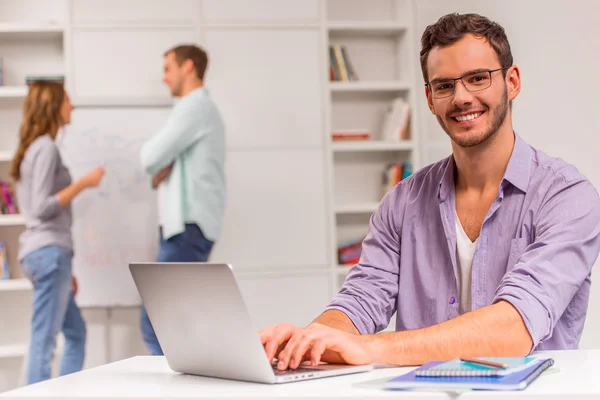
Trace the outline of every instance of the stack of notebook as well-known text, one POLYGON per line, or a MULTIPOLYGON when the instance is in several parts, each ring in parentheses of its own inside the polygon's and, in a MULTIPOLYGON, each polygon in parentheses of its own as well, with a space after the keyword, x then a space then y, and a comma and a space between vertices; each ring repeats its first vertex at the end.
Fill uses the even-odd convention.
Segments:
POLYGON ((525 388, 545 370, 553 365, 554 361, 550 358, 525 357, 523 358, 499 358, 455 359, 447 362, 433 361, 411 372, 388 381, 385 386, 386 389, 437 389, 460 390, 464 389, 485 390, 520 390, 525 388))

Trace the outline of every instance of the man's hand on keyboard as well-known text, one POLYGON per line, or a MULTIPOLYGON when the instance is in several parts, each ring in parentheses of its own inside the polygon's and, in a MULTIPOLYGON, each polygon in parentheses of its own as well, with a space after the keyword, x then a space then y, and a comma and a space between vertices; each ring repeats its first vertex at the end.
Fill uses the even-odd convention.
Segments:
POLYGON ((369 364, 373 362, 367 347, 367 338, 360 335, 347 333, 318 323, 313 323, 306 328, 300 328, 286 323, 269 326, 260 332, 260 337, 269 360, 278 359, 277 369, 282 370, 289 368, 296 368, 304 361, 310 361, 311 365, 316 366, 322 361, 330 363, 341 363, 357 365, 369 364))

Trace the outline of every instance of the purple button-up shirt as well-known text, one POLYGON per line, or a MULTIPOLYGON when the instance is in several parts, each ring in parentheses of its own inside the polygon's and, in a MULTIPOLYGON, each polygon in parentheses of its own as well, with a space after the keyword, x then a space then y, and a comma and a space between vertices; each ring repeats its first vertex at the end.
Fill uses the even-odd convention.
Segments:
MULTIPOLYGON (((586 315, 591 281, 590 274, 600 250, 600 199, 593 185, 573 166, 533 148, 515 134, 515 145, 496 198, 485 217, 472 263, 472 308, 476 309, 503 300, 510 302, 520 313, 531 336, 536 349, 572 349, 578 347, 586 315)), ((430 326, 457 317, 459 313, 458 269, 456 255, 454 160, 450 157, 423 169, 401 182, 386 194, 378 209, 372 216, 359 263, 350 270, 343 287, 327 308, 340 310, 347 314, 361 333, 375 333, 385 328, 396 311, 396 331, 411 330, 430 326)))

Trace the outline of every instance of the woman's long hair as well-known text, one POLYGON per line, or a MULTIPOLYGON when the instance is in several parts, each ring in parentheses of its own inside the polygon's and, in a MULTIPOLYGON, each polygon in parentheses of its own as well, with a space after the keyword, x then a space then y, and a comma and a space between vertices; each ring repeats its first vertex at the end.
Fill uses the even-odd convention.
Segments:
POLYGON ((16 181, 20 181, 20 167, 28 147, 39 137, 47 134, 54 140, 58 132, 63 123, 60 111, 65 95, 65 89, 61 83, 39 81, 30 84, 28 94, 25 100, 23 108, 23 117, 19 133, 19 143, 17 151, 12 161, 10 173, 11 177, 16 181))

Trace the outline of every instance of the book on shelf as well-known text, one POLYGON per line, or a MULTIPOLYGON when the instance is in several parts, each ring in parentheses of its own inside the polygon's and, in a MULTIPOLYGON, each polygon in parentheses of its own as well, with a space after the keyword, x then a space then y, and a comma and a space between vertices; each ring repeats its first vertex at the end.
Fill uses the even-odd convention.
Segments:
POLYGON ((359 79, 351 61, 348 50, 344 45, 335 44, 329 46, 330 66, 330 81, 358 81, 359 79))
POLYGON ((6 247, 4 242, 0 242, 0 261, 2 264, 0 270, 0 280, 4 279, 8 279, 10 278, 9 273, 8 262, 6 254, 6 247))
POLYGON ((5 181, 0 181, 0 214, 18 214, 19 212, 18 208, 14 200, 15 198, 13 185, 5 181))
POLYGON ((401 163, 391 163, 387 164, 383 172, 382 177, 382 191, 381 195, 382 197, 402 180, 405 179, 412 174, 412 164, 408 161, 401 163))
POLYGON ((409 125, 411 113, 410 103, 399 97, 393 100, 386 110, 383 117, 382 136, 383 140, 396 141, 409 139, 409 125))
POLYGON ((338 246, 338 263, 341 265, 346 265, 350 266, 355 265, 359 261, 362 249, 362 238, 361 240, 355 241, 338 246))
POLYGON ((364 129, 348 129, 344 130, 337 130, 332 133, 332 141, 344 141, 365 140, 371 140, 371 134, 368 130, 364 129))
POLYGON ((49 82, 53 82, 57 83, 64 84, 65 79, 64 75, 58 74, 40 74, 38 75, 28 75, 25 77, 25 81, 26 85, 28 85, 34 82, 42 81, 49 82))

